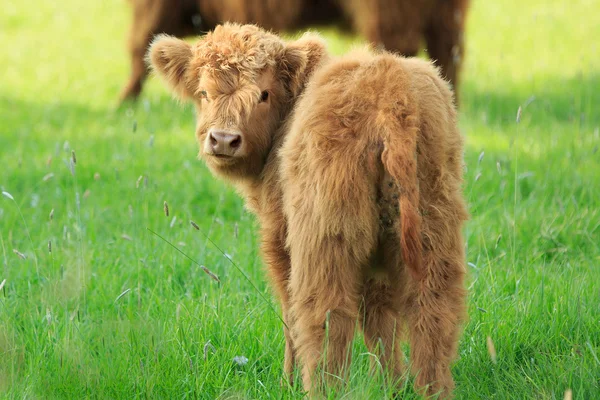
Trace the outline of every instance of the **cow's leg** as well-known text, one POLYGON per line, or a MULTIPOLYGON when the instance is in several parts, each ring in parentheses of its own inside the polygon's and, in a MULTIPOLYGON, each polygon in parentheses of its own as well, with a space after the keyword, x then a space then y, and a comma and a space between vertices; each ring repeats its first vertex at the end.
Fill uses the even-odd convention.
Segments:
POLYGON ((120 98, 121 102, 129 99, 134 100, 139 96, 148 73, 145 63, 145 57, 147 49, 155 34, 162 33, 178 36, 183 36, 192 32, 191 17, 192 10, 183 9, 184 5, 180 3, 173 4, 166 0, 133 0, 133 21, 129 34, 128 47, 131 63, 131 72, 128 82, 121 92, 120 98))
POLYGON ((145 52, 151 40, 152 35, 160 21, 160 7, 156 6, 154 1, 150 0, 135 0, 131 2, 133 8, 132 13, 133 18, 128 40, 128 49, 130 60, 131 70, 129 80, 121 92, 120 99, 121 103, 127 99, 135 100, 140 94, 144 80, 147 76, 147 72, 144 60, 145 52))
POLYGON ((463 38, 468 2, 468 0, 439 1, 439 11, 432 14, 432 18, 425 32, 425 38, 428 51, 430 57, 441 69, 442 75, 452 84, 455 94, 455 100, 458 105, 458 96, 459 74, 463 62, 464 52, 464 45, 463 38))

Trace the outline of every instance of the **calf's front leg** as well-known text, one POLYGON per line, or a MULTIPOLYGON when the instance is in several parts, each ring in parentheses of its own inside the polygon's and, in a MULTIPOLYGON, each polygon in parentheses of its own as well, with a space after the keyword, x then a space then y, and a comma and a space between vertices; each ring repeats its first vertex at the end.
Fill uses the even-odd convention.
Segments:
POLYGON ((288 253, 285 248, 284 240, 285 230, 281 228, 281 223, 279 226, 266 224, 262 230, 263 241, 262 244, 262 250, 266 265, 267 272, 275 290, 275 293, 280 302, 284 327, 285 346, 284 367, 284 379, 288 381, 290 385, 293 384, 293 373, 296 362, 295 357, 295 353, 291 331, 292 322, 290 312, 290 305, 288 286, 290 270, 290 259, 288 253))

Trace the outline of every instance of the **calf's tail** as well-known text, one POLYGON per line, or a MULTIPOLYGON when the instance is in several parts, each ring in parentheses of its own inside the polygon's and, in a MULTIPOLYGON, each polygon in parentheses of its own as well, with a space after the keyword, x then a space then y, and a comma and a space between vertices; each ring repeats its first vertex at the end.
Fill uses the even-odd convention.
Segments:
POLYGON ((413 113, 403 113, 399 116, 392 112, 387 113, 381 112, 376 120, 383 139, 383 151, 381 157, 384 168, 396 183, 399 193, 398 197, 400 216, 399 234, 403 261, 413 277, 418 280, 422 279, 425 274, 422 264, 421 216, 419 212, 419 186, 417 172, 417 143, 419 130, 418 125, 418 117, 413 113))

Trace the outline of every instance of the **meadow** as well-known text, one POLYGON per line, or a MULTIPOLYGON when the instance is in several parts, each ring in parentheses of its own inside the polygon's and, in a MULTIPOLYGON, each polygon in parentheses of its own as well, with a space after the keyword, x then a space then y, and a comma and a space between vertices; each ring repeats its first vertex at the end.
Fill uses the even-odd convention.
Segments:
MULTIPOLYGON (((282 387, 283 333, 275 302, 264 277, 258 246, 257 224, 233 189, 213 179, 197 157, 192 107, 175 103, 155 77, 151 79, 137 105, 116 109, 116 99, 129 71, 124 39, 130 22, 128 5, 122 0, 22 2, 7 0, 0 14, 0 247, 0 399, 148 398, 247 399, 301 399, 300 387, 282 387), (219 276, 219 284, 201 269, 201 265, 219 276)), ((469 315, 454 369, 457 399, 561 399, 569 388, 574 399, 600 399, 600 61, 598 3, 594 0, 474 1, 469 15, 459 123, 466 140, 464 192, 472 215, 464 231, 468 248, 469 315)), ((343 393, 331 393, 329 398, 390 399, 394 390, 379 374, 368 376, 370 355, 359 336, 354 344, 350 381, 343 393)), ((333 51, 341 54, 361 39, 322 29, 333 51)), ((403 399, 416 398, 409 381, 399 389, 403 399)))

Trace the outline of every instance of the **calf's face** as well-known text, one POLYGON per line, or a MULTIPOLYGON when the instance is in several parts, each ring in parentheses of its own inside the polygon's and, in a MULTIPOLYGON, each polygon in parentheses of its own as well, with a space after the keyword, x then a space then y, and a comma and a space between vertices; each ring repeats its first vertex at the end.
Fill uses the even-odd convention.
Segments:
POLYGON ((209 33, 193 45, 178 39, 161 35, 152 45, 149 52, 149 60, 155 70, 180 98, 194 102, 198 114, 196 133, 200 149, 200 156, 215 174, 234 180, 260 175, 281 123, 287 116, 305 80, 310 49, 305 41, 286 43, 276 36, 251 25, 226 24, 209 33))
POLYGON ((236 69, 224 71, 204 71, 199 79, 199 97, 195 102, 198 116, 196 134, 200 148, 200 155, 214 172, 233 178, 259 174, 272 145, 273 138, 279 126, 288 102, 285 91, 281 84, 275 77, 276 71, 271 67, 257 72, 256 77, 247 78, 236 69))

